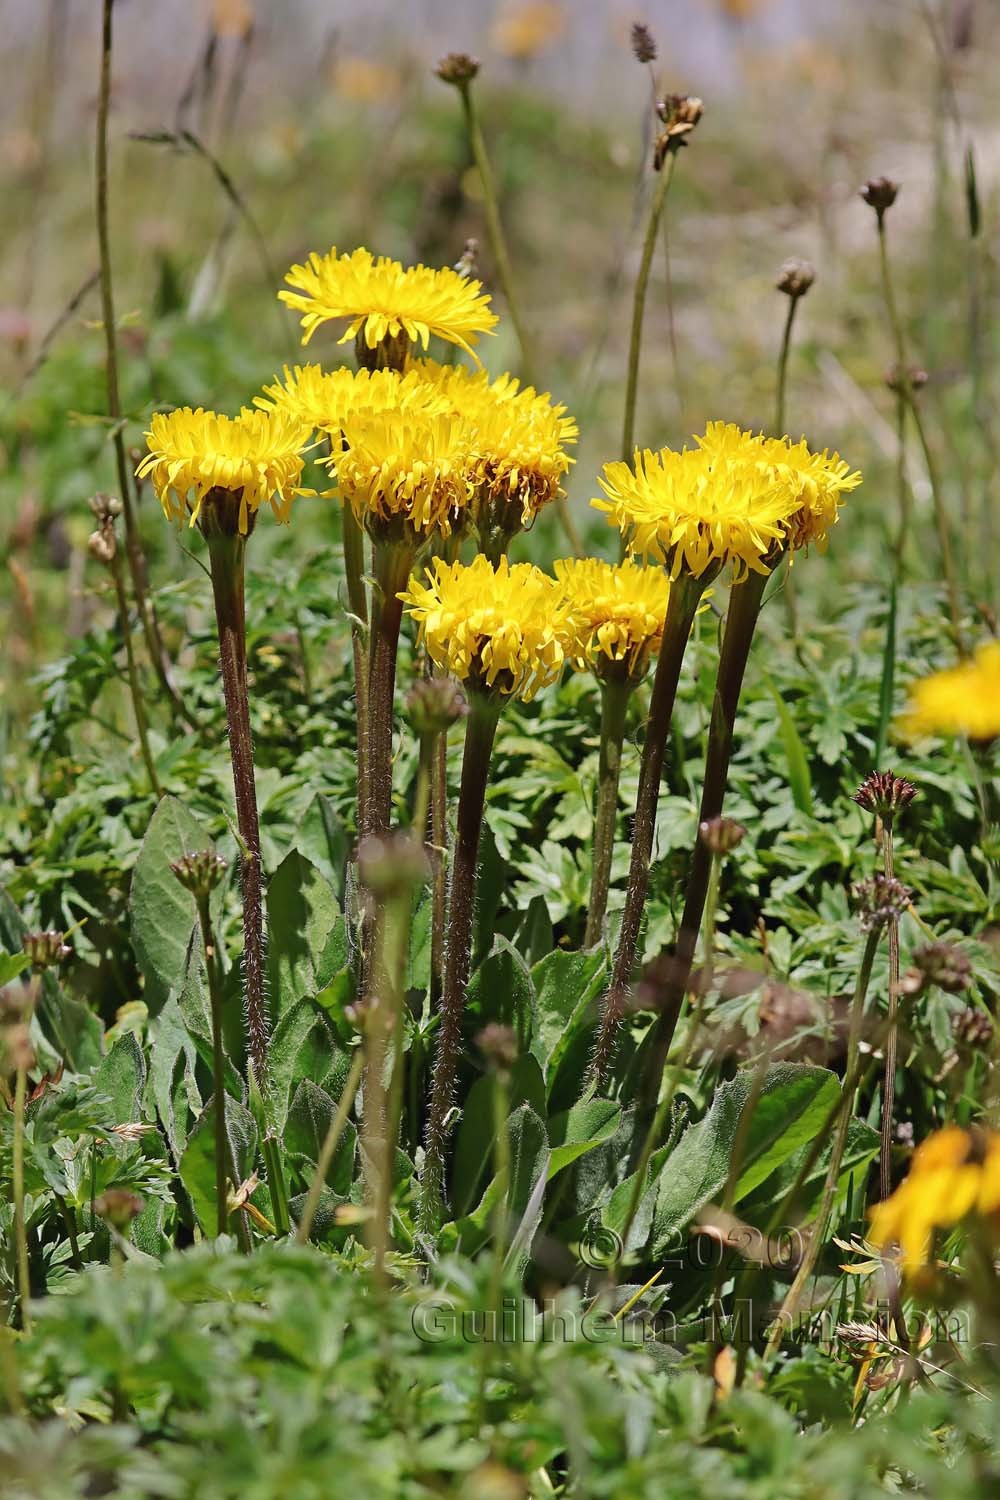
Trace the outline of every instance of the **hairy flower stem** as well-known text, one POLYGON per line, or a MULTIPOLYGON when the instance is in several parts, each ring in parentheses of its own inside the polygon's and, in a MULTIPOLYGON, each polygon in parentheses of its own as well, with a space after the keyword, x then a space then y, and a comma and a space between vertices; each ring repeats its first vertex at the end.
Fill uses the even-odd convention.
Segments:
POLYGON ((441 733, 436 740, 433 756, 431 798, 432 891, 431 969, 430 984, 430 1002, 432 1010, 438 1006, 443 988, 447 889, 447 846, 448 834, 447 819, 448 797, 447 768, 447 736, 441 733))
POLYGON ((497 1068, 494 1073, 492 1095, 494 1146, 494 1180, 501 1185, 493 1209, 492 1223, 493 1239, 488 1298, 488 1308, 493 1327, 486 1326, 480 1347, 480 1364, 476 1406, 477 1410, 476 1427, 481 1430, 486 1420, 486 1392, 488 1379, 494 1356, 494 1346, 502 1342, 503 1287, 508 1234, 510 1174, 511 1160, 509 1126, 510 1096, 509 1075, 505 1069, 497 1068))
POLYGON ((376 1119, 371 1122, 377 1132, 381 1127, 382 1149, 376 1184, 372 1237, 377 1281, 384 1282, 385 1255, 391 1240, 391 1215, 396 1156, 402 1113, 404 1077, 404 1029, 403 1014, 406 964, 409 946, 413 888, 405 883, 403 889, 385 898, 379 929, 380 939, 376 970, 380 976, 379 1001, 385 1012, 384 1023, 379 1026, 380 1044, 375 1050, 368 1071, 366 1091, 377 1077, 379 1092, 383 1093, 376 1119), (388 1091, 383 1088, 388 1062, 390 1069, 388 1091))
MULTIPOLYGON (((751 573, 731 591, 720 657, 709 733, 699 823, 721 815, 727 782, 735 721, 750 648, 769 574, 751 573)), ((651 1114, 655 1109, 663 1071, 689 980, 711 876, 712 856, 704 841, 696 837, 692 853, 684 907, 671 972, 668 978, 640 1093, 640 1108, 651 1114)))
POLYGON ((363 833, 378 836, 387 832, 390 822, 392 789, 392 750, 397 653, 403 606, 398 594, 405 589, 413 561, 413 552, 402 544, 376 544, 375 561, 376 598, 373 608, 369 671, 368 707, 369 722, 368 807, 363 833))
POLYGON ((364 576, 364 555, 365 535, 350 504, 345 502, 342 509, 342 540, 348 601, 351 614, 352 645, 355 677, 357 769, 357 826, 360 834, 364 827, 367 814, 369 757, 370 753, 369 702, 368 605, 364 576))
POLYGON ((296 1229, 295 1239, 298 1244, 307 1244, 327 1177, 356 1096, 365 1062, 365 1048, 359 1045, 354 1052, 350 1070, 334 1115, 323 1142, 303 1212, 296 1229))
POLYGON ((968 654, 961 623, 961 608, 948 523, 940 479, 908 368, 904 329, 896 301, 891 272, 884 215, 878 215, 877 222, 881 275, 884 300, 896 351, 898 388, 911 417, 923 455, 931 490, 942 565, 945 577, 953 639, 960 656, 964 657, 968 654))
POLYGON ((240 866, 243 915, 243 979, 248 1057, 261 1092, 266 1093, 269 1031, 264 989, 264 946, 261 853, 247 679, 245 619, 245 536, 208 528, 209 509, 203 526, 207 537, 219 639, 221 672, 227 719, 241 857, 240 866))
POLYGON ((115 550, 110 566, 115 589, 120 626, 124 642, 129 686, 141 754, 154 796, 159 800, 163 792, 149 744, 147 714, 136 661, 120 554, 115 550))
POLYGON ((622 923, 611 979, 604 997, 602 1019, 589 1071, 588 1085, 599 1087, 612 1061, 630 988, 647 891, 659 793, 666 745, 683 658, 700 598, 709 580, 707 574, 698 580, 682 571, 671 587, 652 691, 641 764, 630 865, 622 923))
POLYGON ((223 1042, 222 999, 218 955, 212 926, 208 894, 196 898, 206 967, 211 1013, 213 1091, 215 1132, 214 1153, 216 1183, 217 1235, 226 1234, 228 1226, 228 1178, 231 1172, 234 1185, 239 1181, 235 1164, 230 1159, 225 1103, 225 1062, 223 1042))
POLYGON ((626 679, 607 679, 600 682, 602 702, 598 780, 592 855, 593 865, 589 906, 584 941, 584 948, 591 948, 599 942, 602 936, 607 905, 614 846, 622 748, 632 684, 626 679))
POLYGON ((623 422, 621 455, 624 462, 632 460, 634 445, 634 433, 644 311, 649 279, 659 228, 676 163, 677 151, 672 149, 667 152, 663 166, 656 176, 633 298, 627 378, 623 422))
POLYGON ((22 1332, 29 1336, 32 1328, 30 1309, 31 1288, 24 1203, 25 1191, 24 1170, 25 1120, 27 1081, 27 1068, 22 1062, 16 1069, 13 1116, 12 1164, 12 1187, 17 1279, 22 1332))
POLYGON ((145 562, 139 533, 134 494, 125 450, 118 370, 109 222, 108 118, 110 107, 114 0, 103 0, 101 64, 97 108, 95 160, 96 222, 99 251, 99 280, 105 348, 105 365, 108 406, 125 527, 125 548, 137 609, 151 660, 171 708, 191 726, 196 728, 196 721, 184 704, 176 686, 147 587, 145 562))
MULTIPOLYGON (((897 1059, 897 1021, 900 961, 898 923, 891 920, 888 932, 888 1005, 887 1012, 888 1028, 885 1042, 881 1116, 879 1169, 880 1197, 885 1200, 892 1192, 892 1177, 891 1156, 893 1137, 895 1086, 897 1059)), ((884 874, 887 880, 894 878, 894 841, 892 816, 886 816, 880 825, 884 874)))
POLYGON ((421 1196, 421 1222, 426 1231, 435 1228, 443 1207, 447 1126, 453 1099, 471 957, 478 855, 490 761, 501 704, 473 687, 470 693, 451 877, 443 991, 432 1078, 430 1103, 425 1135, 425 1159, 421 1196))
POLYGON ((801 1262, 777 1317, 765 1351, 765 1359, 773 1356, 780 1346, 784 1326, 792 1327, 807 1284, 814 1271, 828 1220, 833 1208, 853 1110, 856 1088, 861 1027, 866 997, 880 934, 877 925, 867 934, 850 1011, 847 1057, 835 1135, 814 1231, 808 1242, 801 1262))

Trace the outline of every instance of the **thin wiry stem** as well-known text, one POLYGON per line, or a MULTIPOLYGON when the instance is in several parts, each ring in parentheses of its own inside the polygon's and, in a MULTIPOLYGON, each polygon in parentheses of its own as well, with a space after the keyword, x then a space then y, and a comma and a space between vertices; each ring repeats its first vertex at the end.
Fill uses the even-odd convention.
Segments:
POLYGON ((784 325, 777 369, 774 434, 780 438, 785 433, 785 422, 787 371, 793 325, 798 304, 801 299, 797 296, 789 296, 787 313, 784 325))
POLYGON ((655 181, 633 298, 633 302, 621 450, 622 459, 627 462, 633 457, 634 433, 644 311, 649 279, 659 227, 675 167, 677 151, 669 150, 655 181))
POLYGON ((365 1060, 365 1048, 359 1045, 355 1050, 349 1072, 336 1111, 325 1136, 316 1165, 316 1169, 302 1214, 296 1230, 295 1241, 300 1244, 307 1243, 321 1198, 324 1186, 358 1089, 365 1060))
POLYGON ((602 703, 598 779, 592 855, 592 875, 584 947, 590 948, 600 941, 603 930, 610 884, 610 874, 614 851, 621 759, 628 705, 633 685, 627 680, 603 680, 600 685, 602 703))
POLYGON ((20 1303, 21 1325, 24 1334, 29 1335, 31 1331, 30 1299, 31 1295, 30 1276, 24 1204, 25 1189, 24 1172, 25 1109, 26 1099, 27 1070, 22 1062, 17 1068, 14 1099, 12 1158, 12 1185, 18 1289, 20 1303))
POLYGON ((154 795, 158 799, 164 795, 149 743, 147 714, 133 646, 132 633, 120 554, 115 546, 110 568, 116 593, 119 620, 126 654, 127 675, 141 754, 154 795))
MULTIPOLYGON (((900 960, 898 923, 894 921, 889 923, 888 942, 889 973, 888 980, 888 1029, 885 1043, 879 1166, 880 1198, 887 1199, 892 1191, 892 1175, 891 1156, 893 1137, 895 1086, 897 1060, 899 971, 900 960)), ((883 868, 886 880, 894 878, 894 838, 892 817, 887 817, 882 824, 883 868)))

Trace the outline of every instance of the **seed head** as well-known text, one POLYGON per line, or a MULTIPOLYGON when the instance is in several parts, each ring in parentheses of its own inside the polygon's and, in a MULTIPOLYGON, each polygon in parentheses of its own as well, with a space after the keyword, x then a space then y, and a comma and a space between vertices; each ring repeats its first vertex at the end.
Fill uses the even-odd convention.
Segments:
POLYGON ((868 933, 897 921, 910 904, 912 894, 906 886, 894 877, 887 877, 880 873, 854 885, 853 892, 862 930, 868 933))
POLYGON ((809 261, 793 256, 784 262, 775 283, 776 288, 794 300, 801 298, 807 293, 813 284, 816 276, 815 269, 809 261))
POLYGON ((983 1048, 991 1042, 994 1034, 993 1022, 988 1012, 970 1005, 953 1018, 952 1027, 955 1041, 970 1048, 983 1048))
POLYGON ((500 1073, 508 1073, 516 1059, 518 1054, 517 1037, 511 1028, 498 1023, 490 1023, 476 1035, 476 1043, 491 1069, 500 1073))
POLYGON ((968 956, 958 946, 945 942, 935 942, 922 947, 913 954, 913 967, 904 977, 900 987, 908 994, 920 994, 932 985, 950 994, 960 994, 968 988, 973 976, 972 965, 968 956))
POLYGON ((900 809, 906 807, 918 794, 917 788, 907 780, 889 771, 883 772, 871 771, 861 784, 852 799, 859 807, 886 820, 891 820, 900 809))
POLYGON ((693 96, 669 95, 657 103, 656 111, 664 126, 656 141, 653 162, 654 170, 660 171, 668 153, 677 150, 686 143, 686 138, 699 122, 704 111, 703 100, 693 96))
POLYGON ((462 688, 456 680, 449 677, 421 678, 410 690, 405 701, 405 708, 408 720, 415 733, 422 739, 446 732, 451 725, 468 714, 468 701, 462 688))
POLYGON ((117 547, 113 524, 109 523, 98 530, 91 533, 88 539, 88 552, 94 560, 107 566, 115 560, 117 547))
POLYGON ((631 27, 631 45, 633 53, 640 64, 649 64, 657 59, 657 47, 649 27, 641 22, 634 22, 631 27))
POLYGON ((180 884, 194 895, 197 902, 207 901, 213 891, 223 878, 227 868, 226 861, 212 850, 206 849, 195 853, 187 854, 171 863, 171 869, 180 884))
POLYGON ((73 950, 64 942, 64 934, 53 930, 28 932, 23 939, 23 951, 29 956, 33 969, 40 971, 57 966, 71 956, 73 950))
POLYGON ((120 1188, 108 1188, 92 1204, 92 1210, 96 1216, 103 1219, 122 1234, 143 1209, 144 1201, 140 1196, 126 1189, 120 1188))
POLYGON ((362 842, 358 851, 358 873, 361 884, 375 897, 385 899, 401 896, 428 879, 429 869, 423 845, 407 832, 399 831, 380 836, 368 836, 362 842))
POLYGON ((437 77, 447 83, 463 88, 476 77, 480 68, 479 60, 466 53, 453 52, 447 54, 438 63, 435 69, 437 77))
POLYGON ((880 224, 885 214, 895 201, 899 190, 899 184, 884 175, 868 180, 859 193, 865 202, 875 210, 880 224))
POLYGON ((746 828, 735 820, 724 816, 717 816, 699 823, 699 838, 703 845, 715 856, 726 856, 737 848, 747 833, 746 828))

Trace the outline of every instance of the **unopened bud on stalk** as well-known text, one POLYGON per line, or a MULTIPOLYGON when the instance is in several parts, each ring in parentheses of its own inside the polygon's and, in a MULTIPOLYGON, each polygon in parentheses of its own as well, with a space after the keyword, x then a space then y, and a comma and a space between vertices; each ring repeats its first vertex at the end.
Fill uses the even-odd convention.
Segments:
POLYGON ((517 1037, 511 1028, 498 1023, 490 1023, 477 1034, 475 1041, 491 1069, 503 1073, 508 1073, 516 1060, 518 1054, 517 1037))
POLYGON ((703 100, 693 96, 669 95, 657 103, 656 111, 665 128, 659 135, 654 148, 653 170, 660 171, 668 153, 676 151, 686 143, 686 138, 699 122, 704 111, 703 100))
POLYGON ((466 53, 453 52, 445 55, 438 63, 435 69, 436 74, 440 80, 458 87, 464 87, 476 77, 480 68, 479 60, 466 53))
POLYGON ((429 867, 423 845, 406 832, 399 831, 380 836, 368 836, 361 842, 358 852, 358 871, 360 882, 371 894, 381 899, 390 899, 404 895, 429 877, 429 867))
POLYGON ((468 714, 468 699, 457 680, 447 677, 430 677, 416 682, 407 695, 404 705, 408 721, 418 737, 425 738, 446 732, 451 725, 468 714))
POLYGON ((982 1048, 990 1043, 994 1034, 994 1026, 990 1015, 982 1009, 970 1006, 966 1008, 953 1018, 952 1027, 955 1041, 970 1048, 982 1048))
POLYGON ((91 533, 88 539, 88 552, 93 559, 107 566, 116 559, 117 545, 113 527, 110 523, 91 533))
MULTIPOLYGON (((906 368, 906 380, 908 389, 912 392, 922 389, 928 382, 929 377, 927 371, 917 365, 912 365, 906 368)), ((899 392, 903 387, 898 364, 894 364, 885 371, 885 383, 889 390, 895 393, 899 392)))
POLYGON ((852 799, 859 807, 886 820, 891 820, 899 810, 909 805, 918 794, 918 790, 912 783, 890 771, 884 772, 871 771, 861 784, 852 799))
POLYGON ((649 64, 657 59, 657 47, 650 28, 642 22, 634 22, 631 27, 630 39, 633 53, 640 64, 649 64))
POLYGON ((699 823, 699 837, 703 845, 715 856, 724 856, 734 851, 742 841, 747 832, 746 828, 735 820, 724 816, 717 816, 699 823))
POLYGON ((119 497, 101 492, 99 492, 90 497, 88 504, 99 524, 103 526, 117 518, 122 512, 122 503, 119 497))
POLYGON ((142 1212, 144 1201, 140 1196, 126 1189, 120 1188, 108 1188, 93 1201, 92 1210, 96 1216, 103 1219, 120 1233, 124 1233, 132 1221, 142 1212))
POLYGON ((910 904, 912 894, 904 884, 894 877, 887 877, 880 873, 856 884, 853 891, 862 930, 870 932, 897 921, 910 904))
POLYGON ((899 184, 884 175, 868 180, 859 193, 865 202, 875 210, 880 225, 887 210, 895 202, 899 189, 899 184))
POLYGON ((775 283, 776 289, 793 299, 801 298, 807 293, 813 284, 816 276, 815 269, 809 261, 792 256, 783 263, 775 283))
POLYGON ((210 849, 184 855, 171 863, 170 868, 181 885, 193 894, 198 902, 206 901, 222 879, 227 869, 226 861, 210 849))
POLYGON ((935 942, 922 947, 913 954, 913 966, 902 979, 901 988, 907 994, 920 994, 930 986, 935 986, 950 994, 960 994, 969 987, 972 977, 972 965, 967 955, 955 945, 944 942, 935 942))
POLYGON ((53 930, 28 932, 23 939, 22 949, 28 956, 34 969, 41 971, 58 965, 71 956, 72 950, 65 942, 63 933, 53 930))

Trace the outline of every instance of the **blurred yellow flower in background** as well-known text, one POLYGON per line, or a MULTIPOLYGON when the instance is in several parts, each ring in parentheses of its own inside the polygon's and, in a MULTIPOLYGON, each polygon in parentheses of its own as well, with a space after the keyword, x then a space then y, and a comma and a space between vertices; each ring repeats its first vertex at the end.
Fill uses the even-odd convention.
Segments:
POLYGON ((991 641, 980 646, 973 658, 958 665, 932 674, 912 685, 910 703, 900 722, 902 732, 912 738, 930 735, 965 735, 974 740, 988 740, 1000 735, 1000 641, 991 641))
POLYGON ((871 1209, 870 1241, 883 1250, 898 1243, 905 1272, 912 1274, 929 1263, 935 1229, 948 1229, 973 1216, 986 1223, 994 1237, 1000 1226, 1000 1132, 948 1127, 930 1136, 914 1153, 909 1174, 891 1196, 871 1209))
POLYGON ((362 333, 366 348, 373 349, 384 339, 402 336, 426 349, 432 333, 472 354, 478 334, 492 332, 498 320, 479 281, 445 268, 436 270, 422 265, 404 268, 400 262, 381 256, 376 259, 365 247, 339 256, 334 246, 327 255, 311 254, 306 263, 293 265, 285 277, 291 290, 280 289, 278 298, 300 314, 305 345, 319 326, 330 320, 345 320, 349 326, 339 342, 343 343, 362 333))
POLYGON ((243 408, 235 419, 200 408, 183 407, 166 414, 154 412, 146 438, 149 451, 136 470, 138 478, 150 477, 167 518, 181 522, 186 516, 192 526, 198 522, 205 496, 214 488, 239 496, 239 531, 246 534, 259 507, 269 501, 278 520, 287 523, 303 464, 302 452, 309 438, 309 427, 284 411, 268 412, 243 408))
POLYGON ((659 649, 670 590, 670 580, 660 567, 644 567, 630 558, 618 564, 592 559, 558 560, 554 566, 555 575, 570 609, 575 630, 567 652, 577 670, 593 670, 599 677, 618 668, 631 680, 644 674, 651 653, 659 649))
POLYGON ((563 6, 555 0, 521 0, 523 2, 504 6, 492 29, 491 38, 494 48, 501 54, 520 61, 526 61, 550 47, 562 37, 567 27, 567 19, 563 6))
POLYGON ((402 79, 399 71, 386 63, 356 55, 340 55, 335 58, 331 71, 332 86, 341 96, 352 103, 373 104, 388 102, 397 96, 401 87, 402 79))
POLYGON ((569 608, 554 579, 530 564, 510 564, 504 556, 495 567, 480 553, 468 565, 435 559, 422 582, 414 576, 401 598, 419 628, 419 638, 434 663, 471 686, 529 700, 543 687, 555 681, 564 666, 572 627, 569 608))

